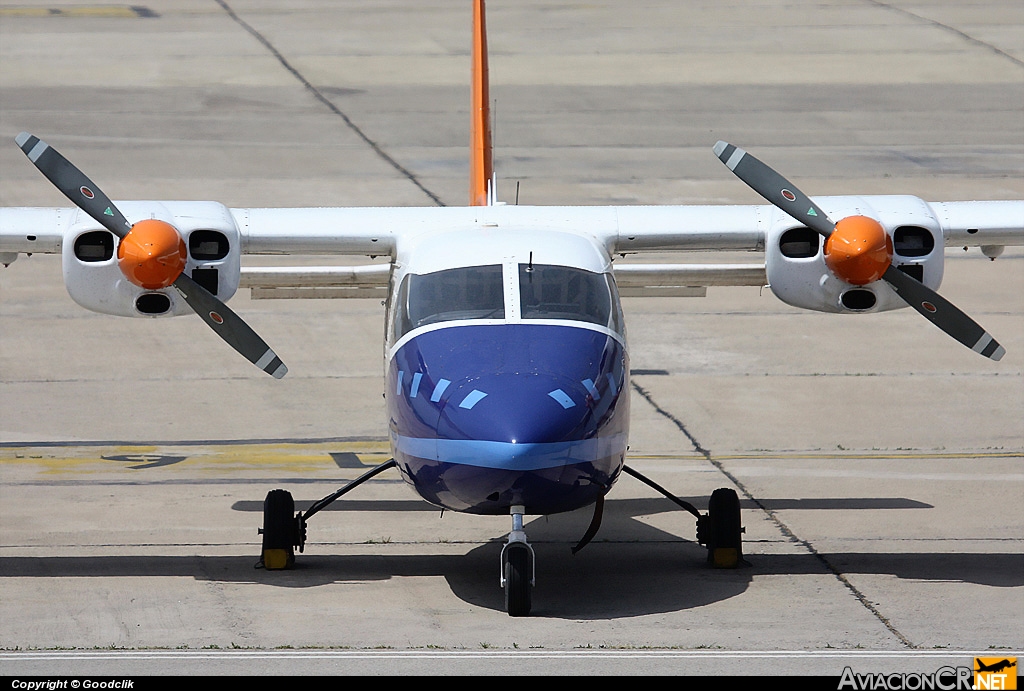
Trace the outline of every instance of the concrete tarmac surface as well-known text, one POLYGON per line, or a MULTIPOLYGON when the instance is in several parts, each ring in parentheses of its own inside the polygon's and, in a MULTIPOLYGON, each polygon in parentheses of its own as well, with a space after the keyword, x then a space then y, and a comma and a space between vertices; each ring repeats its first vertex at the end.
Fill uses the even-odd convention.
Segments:
MULTIPOLYGON (((230 303, 290 365, 281 382, 254 370, 195 319, 129 320, 89 313, 74 305, 62 285, 59 256, 22 256, 0 276, 0 675, 259 674, 820 674, 933 671, 1024 651, 1024 251, 1009 248, 995 263, 973 250, 948 249, 942 293, 995 334, 1008 352, 997 364, 967 351, 909 310, 850 318, 795 310, 758 288, 710 288, 706 298, 625 299, 634 377, 629 464, 702 509, 715 487, 734 487, 740 494, 749 568, 709 570, 690 516, 628 476, 612 488, 598 538, 574 557, 569 552, 590 523, 590 510, 526 521, 538 557, 533 617, 507 617, 497 571, 509 518, 439 514, 388 471, 310 520, 307 549, 288 573, 255 569, 264 495, 278 486, 292 491, 301 509, 387 457, 379 300, 253 300, 243 291, 230 303)), ((761 203, 710 151, 716 139, 730 140, 774 166, 809 194, 909 193, 931 200, 1024 199, 1024 8, 1016 1, 837 0, 826 2, 556 2, 492 0, 488 7, 499 198, 526 204, 761 203)), ((137 5, 0 1, 0 142, 0 206, 67 206, 12 142, 22 129, 39 135, 80 167, 113 199, 214 199, 231 206, 422 206, 467 203, 470 7, 468 2, 154 0, 137 5)), ((757 254, 699 256, 695 261, 761 261, 757 254)))

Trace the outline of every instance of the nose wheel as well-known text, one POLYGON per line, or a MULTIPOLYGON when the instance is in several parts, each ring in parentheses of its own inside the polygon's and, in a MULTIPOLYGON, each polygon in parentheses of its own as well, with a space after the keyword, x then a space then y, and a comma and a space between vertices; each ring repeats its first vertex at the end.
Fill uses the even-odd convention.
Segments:
POLYGON ((532 589, 535 583, 535 556, 532 548, 527 541, 523 526, 524 506, 512 506, 511 511, 513 527, 501 552, 501 585, 504 589, 506 610, 509 616, 520 617, 529 615, 532 605, 532 589))

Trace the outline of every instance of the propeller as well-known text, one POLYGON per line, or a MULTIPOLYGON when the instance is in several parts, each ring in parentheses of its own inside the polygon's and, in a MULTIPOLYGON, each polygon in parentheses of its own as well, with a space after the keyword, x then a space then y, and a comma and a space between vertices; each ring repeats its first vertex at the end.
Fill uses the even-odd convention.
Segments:
POLYGON ((191 308, 227 343, 256 366, 278 379, 287 374, 287 367, 259 335, 224 303, 183 272, 188 258, 184 240, 178 230, 168 223, 153 219, 144 220, 131 224, 104 193, 83 173, 57 151, 35 136, 22 131, 14 140, 45 177, 79 208, 120 239, 117 255, 120 268, 128 280, 145 289, 154 290, 173 286, 191 308))
POLYGON ((770 203, 825 238, 825 260, 828 267, 838 278, 854 285, 864 285, 880 279, 885 281, 905 302, 947 334, 967 347, 997 362, 1006 351, 987 331, 961 310, 924 284, 892 265, 893 248, 891 239, 877 220, 865 216, 855 215, 833 222, 812 200, 776 171, 744 150, 719 140, 714 148, 715 155, 738 177, 770 203))

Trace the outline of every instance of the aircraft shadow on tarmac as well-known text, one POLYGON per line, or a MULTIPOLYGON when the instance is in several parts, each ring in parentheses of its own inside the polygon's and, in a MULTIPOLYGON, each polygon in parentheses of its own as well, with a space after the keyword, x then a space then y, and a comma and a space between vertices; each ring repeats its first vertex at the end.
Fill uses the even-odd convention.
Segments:
MULTIPOLYGON (((845 509, 849 510, 900 509, 931 509, 933 505, 907 498, 826 498, 804 499, 759 499, 760 505, 748 500, 741 500, 741 509, 757 510, 763 508, 774 510, 796 509, 813 510, 845 509)), ((363 500, 343 498, 326 507, 323 511, 384 511, 388 512, 419 511, 438 513, 439 509, 422 500, 363 500)), ((631 516, 650 515, 675 511, 682 513, 676 506, 661 498, 638 498, 634 499, 608 499, 606 505, 606 516, 613 510, 620 514, 627 513, 631 516)), ((263 512, 263 502, 252 500, 235 501, 232 510, 247 512, 263 512)), ((708 497, 679 497, 705 511, 708 497)), ((314 501, 295 500, 296 511, 305 511, 314 501)), ((575 513, 583 514, 589 522, 592 509, 587 508, 575 513)))
MULTIPOLYGON (((706 551, 694 542, 635 520, 634 516, 665 512, 664 499, 608 500, 602 530, 592 544, 574 556, 569 552, 589 523, 589 510, 535 519, 525 527, 537 554, 537 586, 534 592, 533 616, 581 619, 603 619, 686 610, 741 595, 756 575, 830 575, 822 557, 843 574, 889 574, 901 579, 966 582, 997 587, 1024 586, 1024 555, 1005 553, 826 553, 816 557, 800 547, 788 554, 758 554, 758 543, 748 544, 749 567, 735 570, 713 570, 705 564, 706 551)), ((495 536, 461 554, 427 554, 403 554, 403 544, 376 545, 359 555, 360 545, 346 545, 341 555, 336 545, 316 545, 314 525, 311 540, 293 570, 272 572, 254 568, 257 554, 250 556, 137 556, 9 557, 0 559, 0 577, 192 577, 198 580, 292 588, 320 587, 406 576, 444 576, 453 594, 468 604, 504 612, 503 592, 498 585, 499 551, 505 536, 495 536)), ((905 499, 797 500, 796 506, 821 508, 835 501, 840 508, 924 508, 928 505, 905 499)), ((338 502, 335 506, 346 510, 438 511, 424 502, 414 501, 338 502)), ((680 532, 688 531, 693 518, 680 512, 680 532)), ((238 502, 235 510, 253 510, 247 502, 238 502)))

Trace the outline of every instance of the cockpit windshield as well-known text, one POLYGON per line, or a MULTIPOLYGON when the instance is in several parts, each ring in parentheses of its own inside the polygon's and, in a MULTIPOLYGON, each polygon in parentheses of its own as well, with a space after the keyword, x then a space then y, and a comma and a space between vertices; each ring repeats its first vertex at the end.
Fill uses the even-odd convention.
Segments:
POLYGON ((413 329, 436 322, 476 319, 503 319, 505 314, 501 264, 455 268, 422 275, 408 274, 403 281, 398 294, 398 306, 394 327, 394 335, 398 337, 413 329))
MULTIPOLYGON (((409 274, 405 276, 396 294, 394 319, 390 335, 392 344, 411 330, 434 323, 453 321, 506 318, 505 291, 501 264, 448 269, 426 274, 409 274)), ((563 320, 580 321, 600 325, 623 335, 623 321, 617 291, 611 275, 556 265, 520 264, 518 268, 520 317, 525 320, 563 320)))
POLYGON ((596 273, 577 268, 553 265, 519 264, 519 277, 521 313, 522 319, 553 319, 582 321, 607 327, 622 334, 622 318, 616 288, 610 274, 596 273))

